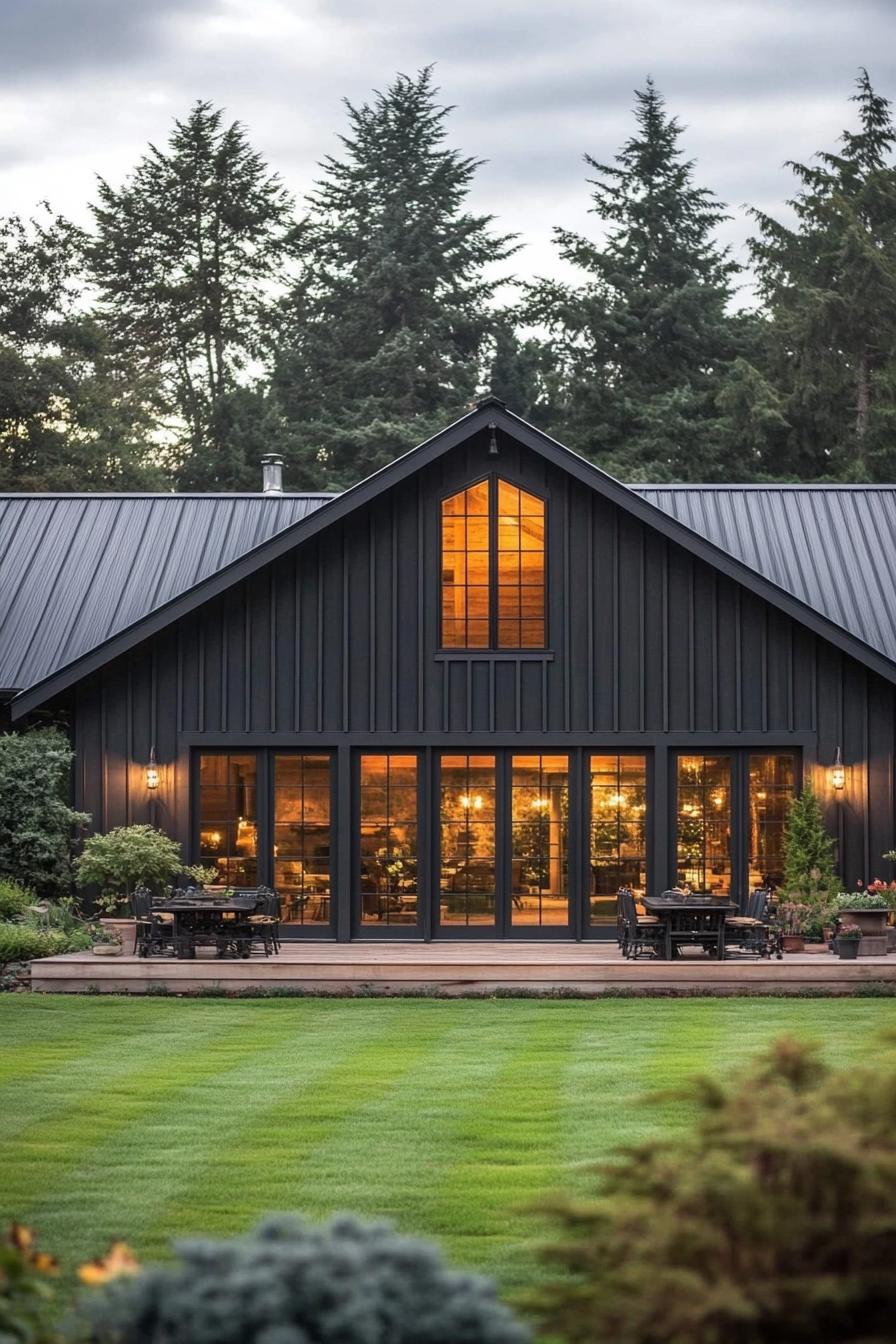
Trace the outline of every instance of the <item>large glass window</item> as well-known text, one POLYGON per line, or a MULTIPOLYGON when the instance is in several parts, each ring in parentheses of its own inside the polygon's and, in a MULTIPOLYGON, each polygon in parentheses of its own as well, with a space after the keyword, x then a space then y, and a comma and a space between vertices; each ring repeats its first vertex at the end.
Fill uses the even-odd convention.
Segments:
POLYGON ((512 759, 511 790, 512 798, 511 919, 514 927, 568 924, 568 756, 515 755, 512 759))
POLYGON ((199 757, 199 784, 200 860, 204 865, 217 867, 218 882, 235 887, 256 886, 258 881, 257 846, 257 757, 253 754, 207 753, 199 757))
POLYGON ((360 757, 360 825, 361 831, 360 888, 361 920, 363 924, 386 925, 414 924, 417 918, 417 858, 418 854, 417 759, 415 755, 371 754, 360 757))
POLYGON ((731 836, 731 758, 726 756, 683 755, 678 758, 677 803, 677 884, 690 890, 729 896, 732 886, 731 836))
POLYGON ((620 887, 630 888, 637 896, 646 892, 647 810, 647 764, 645 755, 628 755, 592 755, 590 765, 590 864, 591 876, 589 906, 590 924, 595 925, 616 925, 616 896, 620 887))
POLYGON ((495 858, 496 844, 495 821, 495 757, 491 755, 445 755, 440 760, 440 820, 441 842, 440 893, 440 923, 446 926, 495 925, 495 858))
POLYGON ((796 790, 796 763, 793 754, 753 754, 749 756, 748 779, 748 881, 750 890, 765 885, 767 878, 778 886, 783 878, 784 844, 784 827, 788 808, 796 790))
POLYGON ((502 480, 491 477, 442 500, 441 590, 442 594, 442 645, 446 648, 539 648, 545 645, 545 500, 502 480))
POLYGON ((331 764, 329 756, 291 753, 274 756, 274 886, 280 896, 282 917, 285 922, 304 925, 327 925, 331 920, 331 839, 330 822, 331 764))

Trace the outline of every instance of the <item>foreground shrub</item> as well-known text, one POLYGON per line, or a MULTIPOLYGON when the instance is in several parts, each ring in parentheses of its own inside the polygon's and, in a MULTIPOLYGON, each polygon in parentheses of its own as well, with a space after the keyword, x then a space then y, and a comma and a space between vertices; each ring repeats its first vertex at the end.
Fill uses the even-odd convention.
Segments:
MULTIPOLYGON (((59 954, 85 945, 79 939, 77 946, 71 946, 71 938, 60 930, 41 930, 25 924, 15 923, 0 923, 0 965, 26 961, 59 954)), ((88 939, 86 946, 91 945, 88 939)))
POLYGON ((489 1280, 448 1269, 435 1249, 414 1239, 398 1236, 386 1225, 364 1224, 346 1215, 318 1227, 284 1215, 267 1220, 247 1237, 228 1241, 191 1241, 178 1244, 179 1263, 148 1268, 136 1277, 118 1280, 84 1300, 81 1310, 85 1339, 100 1344, 290 1344, 467 1344, 527 1344, 530 1335, 498 1300, 489 1280))
POLYGON ((55 1279, 57 1264, 53 1257, 37 1248, 32 1231, 14 1222, 6 1236, 0 1239, 0 1341, 4 1344, 57 1344, 59 1336, 55 1323, 59 1310, 55 1279))
POLYGON ((8 878, 0 877, 0 920, 10 920, 22 917, 34 903, 36 898, 32 892, 20 883, 8 878))
POLYGON ((56 728, 41 728, 26 733, 0 735, 0 876, 7 876, 34 889, 39 896, 65 895, 70 888, 72 847, 77 829, 89 823, 89 815, 73 811, 68 805, 70 770, 74 754, 65 735, 56 728))
POLYGON ((593 1201, 557 1203, 550 1209, 558 1234, 544 1257, 564 1271, 530 1297, 549 1338, 583 1344, 860 1344, 881 1344, 892 1339, 896 1307, 896 1064, 891 1054, 877 1059, 872 1067, 830 1072, 810 1046, 781 1041, 737 1083, 698 1080, 687 1095, 697 1110, 684 1134, 621 1150, 618 1160, 601 1168, 604 1178, 593 1201))

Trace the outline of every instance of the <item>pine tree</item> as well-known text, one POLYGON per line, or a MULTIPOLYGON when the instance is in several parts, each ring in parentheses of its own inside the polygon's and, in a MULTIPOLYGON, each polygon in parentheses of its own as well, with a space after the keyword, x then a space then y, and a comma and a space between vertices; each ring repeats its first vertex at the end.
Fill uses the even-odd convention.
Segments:
POLYGON ((246 451, 235 430, 245 423, 232 404, 253 363, 265 354, 270 340, 277 292, 290 251, 293 222, 291 198, 252 146, 238 121, 225 126, 223 111, 199 100, 184 121, 178 121, 165 149, 151 145, 128 181, 118 191, 100 179, 98 204, 93 208, 98 233, 91 253, 107 319, 119 344, 137 353, 143 366, 161 369, 168 419, 164 430, 180 455, 179 483, 185 488, 226 489, 244 482, 246 451))
POLYGON ((87 238, 81 229, 45 208, 38 217, 27 222, 16 215, 0 220, 0 488, 28 491, 165 488, 164 453, 152 439, 152 417, 156 386, 152 373, 141 377, 124 352, 115 349, 109 334, 85 300, 84 256, 87 238))
POLYGON ((784 829, 784 868, 782 890, 787 899, 816 906, 824 903, 841 888, 833 860, 835 842, 826 829, 820 804, 811 786, 807 785, 800 795, 790 801, 784 829))
POLYGON ((399 74, 385 92, 358 107, 346 102, 349 125, 342 158, 327 157, 299 234, 303 272, 285 307, 284 344, 274 384, 291 432, 288 461, 315 465, 321 483, 343 487, 379 468, 468 409, 480 388, 487 339, 494 323, 488 307, 501 280, 485 276, 486 267, 511 255, 512 240, 491 232, 492 217, 469 214, 465 203, 479 162, 445 146, 446 121, 451 109, 437 104, 430 67, 413 78, 399 74))
POLYGON ((763 298, 771 317, 768 374, 783 398, 784 412, 791 428, 775 465, 799 478, 892 479, 896 468, 896 165, 892 157, 896 135, 888 100, 875 93, 866 70, 861 71, 853 99, 859 110, 859 129, 842 133, 839 152, 820 152, 817 164, 788 163, 802 187, 790 204, 797 218, 793 229, 756 210, 760 236, 751 243, 763 298))
POLYGON ((712 237, 726 214, 711 192, 693 184, 693 163, 684 159, 679 143, 683 127, 666 112, 663 98, 650 80, 635 96, 636 131, 609 165, 585 155, 595 173, 592 208, 604 235, 599 243, 558 227, 554 232, 561 258, 584 272, 584 284, 576 286, 542 280, 529 287, 525 316, 547 328, 560 386, 553 413, 566 443, 627 479, 721 479, 729 468, 719 457, 718 414, 713 400, 734 352, 733 328, 725 313, 738 267, 712 237))

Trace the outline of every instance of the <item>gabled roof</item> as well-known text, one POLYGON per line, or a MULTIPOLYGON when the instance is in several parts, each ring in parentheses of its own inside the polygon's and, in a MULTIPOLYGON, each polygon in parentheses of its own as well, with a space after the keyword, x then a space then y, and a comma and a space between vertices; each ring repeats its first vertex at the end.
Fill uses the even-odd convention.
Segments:
MULTIPOLYGON (((115 657, 228 588, 432 462, 475 433, 492 425, 548 459, 646 524, 748 588, 890 680, 896 682, 896 638, 891 617, 896 580, 889 564, 881 566, 867 603, 850 604, 848 595, 858 569, 848 530, 862 514, 862 498, 881 498, 875 508, 883 515, 896 499, 896 488, 806 487, 812 494, 854 496, 856 514, 846 513, 847 528, 838 533, 840 559, 831 561, 833 581, 826 586, 820 551, 835 554, 834 536, 826 537, 822 521, 810 527, 803 516, 801 487, 749 487, 625 486, 505 409, 501 403, 491 398, 454 424, 352 488, 337 496, 251 497, 262 509, 293 497, 302 515, 275 529, 250 548, 204 570, 192 585, 165 597, 162 586, 150 593, 143 613, 68 660, 57 665, 15 699, 13 715, 19 718, 115 657), (758 527, 753 520, 754 499, 764 521, 758 527), (766 509, 765 495, 774 496, 766 509)), ((175 538, 168 529, 166 544, 190 538, 192 529, 178 525, 175 538)), ((78 640, 79 614, 72 621, 70 639, 78 640)), ((192 497, 154 496, 172 503, 192 497)), ((825 515, 819 504, 814 513, 818 521, 825 515)), ((140 546, 146 548, 146 534, 140 534, 140 546)), ((234 496, 204 498, 231 501, 234 496)))
POLYGON ((26 689, 210 576, 326 502, 327 495, 47 495, 0 495, 0 688, 26 689))

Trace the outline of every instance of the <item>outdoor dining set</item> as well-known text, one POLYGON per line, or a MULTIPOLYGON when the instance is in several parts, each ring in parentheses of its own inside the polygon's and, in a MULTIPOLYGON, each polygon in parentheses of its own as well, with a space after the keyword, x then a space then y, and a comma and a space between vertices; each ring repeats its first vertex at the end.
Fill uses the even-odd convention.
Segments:
POLYGON ((617 895, 617 937, 623 957, 635 959, 645 954, 658 959, 669 960, 681 956, 685 949, 695 949, 712 958, 719 960, 750 957, 782 959, 782 940, 774 919, 774 899, 771 891, 759 888, 752 893, 743 912, 735 902, 706 893, 668 890, 657 896, 642 896, 637 902, 631 889, 621 887, 617 895))
POLYGON ((268 956, 280 951, 280 900, 273 891, 266 887, 231 889, 207 888, 168 889, 162 896, 155 896, 144 886, 133 892, 132 901, 136 925, 136 952, 141 957, 168 955, 182 959, 195 958, 197 947, 213 947, 218 957, 249 958, 254 950, 268 956))

